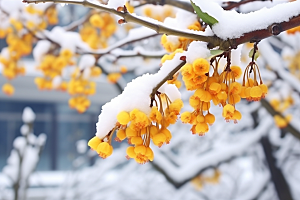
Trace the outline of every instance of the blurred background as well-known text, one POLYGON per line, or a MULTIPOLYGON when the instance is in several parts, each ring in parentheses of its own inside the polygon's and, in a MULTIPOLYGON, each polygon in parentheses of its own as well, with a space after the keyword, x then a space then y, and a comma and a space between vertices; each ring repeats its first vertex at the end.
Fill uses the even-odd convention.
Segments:
MULTIPOLYGON (((257 61, 263 80, 269 87, 269 95, 261 102, 249 102, 242 100, 237 106, 243 117, 237 124, 225 122, 222 116, 222 109, 217 106, 210 108, 217 120, 204 137, 190 134, 190 126, 179 121, 170 127, 173 137, 171 143, 160 148, 153 147, 154 161, 141 165, 125 158, 127 146, 126 142, 119 143, 113 142, 114 152, 112 156, 106 159, 101 158, 87 147, 87 141, 94 136, 99 115, 104 104, 121 93, 126 84, 139 75, 149 72, 156 72, 160 66, 160 58, 166 53, 160 44, 160 36, 155 35, 149 38, 122 46, 122 50, 132 51, 137 46, 154 52, 151 56, 122 58, 103 57, 98 62, 103 74, 93 80, 96 84, 96 94, 89 96, 90 105, 85 112, 81 113, 75 109, 70 108, 68 93, 56 90, 40 90, 35 83, 35 77, 43 77, 43 72, 36 69, 37 63, 32 52, 18 60, 26 69, 26 75, 18 77, 9 82, 14 86, 14 94, 10 96, 0 92, 0 200, 19 199, 41 200, 48 199, 79 199, 113 199, 231 199, 245 200, 256 199, 300 199, 299 187, 300 183, 299 165, 300 147, 299 143, 300 117, 300 56, 299 58, 300 35, 298 31, 291 35, 283 33, 276 37, 267 39, 259 44, 260 56, 257 61), (121 73, 125 64, 127 70, 114 81, 110 74, 121 73)), ((84 27, 82 20, 96 11, 80 6, 59 4, 55 6, 58 20, 56 24, 49 23, 46 29, 50 31, 57 26, 66 27, 72 25, 72 30, 77 33, 84 27), (77 22, 82 25, 73 26, 73 22, 77 22)), ((174 16, 178 8, 157 6, 152 5, 148 8, 139 5, 140 1, 130 1, 136 8, 136 13, 148 16, 152 13, 152 17, 162 21, 166 16, 174 16), (168 13, 165 17, 158 13, 168 13)), ((105 40, 108 46, 112 45, 128 35, 128 30, 136 28, 133 24, 117 26, 117 31, 105 40)), ((240 12, 248 12, 265 6, 272 7, 279 3, 263 2, 252 2, 236 9, 240 12)), ((16 4, 18 8, 27 9, 16 0, 1 0, 1 17, 12 14, 5 10, 16 4)), ((249 61, 248 54, 253 45, 246 44, 239 48, 241 55, 241 68, 245 69, 249 61)), ((188 101, 193 92, 180 88, 185 106, 182 111, 191 111, 188 101)), ((5 37, 0 40, 0 52, 9 45, 5 37)), ((1 70, 0 85, 7 83, 7 78, 1 70)), ((69 81, 70 77, 61 76, 64 80, 69 81)), ((5 66, 0 63, 1 69, 5 66)), ((38 45, 33 44, 33 49, 38 45)))

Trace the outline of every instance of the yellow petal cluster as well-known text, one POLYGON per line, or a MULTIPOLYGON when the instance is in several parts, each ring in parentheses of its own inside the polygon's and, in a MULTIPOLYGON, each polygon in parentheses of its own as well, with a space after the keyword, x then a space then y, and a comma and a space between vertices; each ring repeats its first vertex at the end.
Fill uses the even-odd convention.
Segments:
MULTIPOLYGON (((150 147, 150 142, 152 141, 154 145, 160 147, 164 144, 168 144, 172 138, 172 133, 168 130, 168 126, 175 123, 182 107, 183 107, 183 102, 179 99, 172 102, 170 100, 166 94, 160 93, 162 94, 156 94, 157 98, 155 102, 159 104, 154 106, 153 106, 149 114, 144 113, 138 109, 134 109, 129 112, 122 111, 116 116, 117 120, 115 128, 107 135, 108 143, 110 143, 112 134, 116 129, 116 135, 115 140, 119 142, 123 141, 127 138, 130 145, 126 151, 127 155, 126 158, 128 159, 133 158, 138 164, 144 164, 149 161, 153 161, 154 157, 153 151, 150 147)), ((92 149, 95 149, 98 143, 94 144, 94 140, 98 141, 97 138, 92 138, 89 143, 92 149)))
POLYGON ((194 94, 190 96, 189 103, 194 110, 191 112, 187 111, 181 114, 181 121, 184 123, 188 123, 192 125, 191 132, 202 136, 209 131, 209 126, 214 124, 215 120, 215 116, 209 111, 212 102, 215 105, 223 106, 223 116, 226 121, 232 120, 235 123, 242 118, 241 113, 235 109, 235 104, 241 101, 242 85, 235 80, 241 77, 242 71, 239 66, 225 66, 223 72, 219 74, 218 69, 218 61, 209 63, 205 58, 198 58, 193 61, 193 63, 186 63, 181 69, 182 78, 186 86, 187 90, 195 90, 194 94), (213 71, 211 76, 209 73, 211 66, 213 71))
POLYGON ((162 22, 168 17, 175 17, 175 11, 173 7, 168 5, 161 6, 155 5, 145 5, 143 9, 143 14, 146 16, 162 22), (159 12, 157 12, 158 10, 159 8, 159 12))
POLYGON ((94 66, 90 68, 90 73, 84 75, 82 71, 77 66, 76 68, 72 74, 71 78, 68 84, 68 93, 72 96, 69 100, 69 104, 70 108, 75 109, 80 113, 82 113, 86 111, 89 107, 91 103, 89 99, 88 100, 88 96, 93 95, 95 94, 96 90, 96 83, 89 78, 91 78, 100 76, 102 70, 95 66, 94 66))
MULTIPOLYGON (((161 38, 161 43, 163 47, 164 47, 167 52, 172 52, 177 51, 175 50, 182 48, 180 49, 186 50, 188 46, 193 40, 191 39, 186 38, 182 37, 178 37, 176 40, 176 38, 168 39, 168 36, 164 34, 161 38)), ((189 28, 187 29, 199 31, 201 30, 201 26, 199 22, 197 21, 194 22, 194 23, 187 27, 189 28)))
POLYGON ((93 49, 106 48, 108 44, 107 43, 108 39, 114 34, 117 28, 115 21, 111 14, 107 13, 98 13, 94 14, 90 17, 88 22, 83 25, 79 32, 82 39, 85 42, 93 49))
POLYGON ((98 153, 98 155, 104 159, 110 156, 113 152, 113 148, 110 143, 106 142, 105 142, 96 136, 93 137, 93 138, 89 140, 88 145, 90 148, 98 153))

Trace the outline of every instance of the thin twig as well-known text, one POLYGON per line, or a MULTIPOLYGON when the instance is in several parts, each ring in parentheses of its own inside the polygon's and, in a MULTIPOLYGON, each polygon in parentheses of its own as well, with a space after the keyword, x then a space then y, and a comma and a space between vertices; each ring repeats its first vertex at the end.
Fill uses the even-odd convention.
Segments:
MULTIPOLYGON (((264 108, 273 116, 278 115, 283 118, 285 118, 282 114, 274 109, 267 100, 263 99, 261 99, 261 103, 264 108)), ((293 136, 300 140, 300 134, 298 130, 290 124, 288 123, 286 127, 281 129, 285 130, 287 132, 291 133, 293 136)))
POLYGON ((135 15, 132 15, 128 12, 126 12, 118 11, 105 5, 97 4, 92 3, 87 0, 32 0, 25 0, 22 2, 29 3, 43 3, 47 2, 64 3, 70 4, 81 5, 92 8, 100 10, 114 14, 124 19, 124 22, 132 22, 138 24, 156 31, 158 33, 162 34, 173 35, 181 37, 184 37, 209 43, 209 45, 215 47, 220 45, 218 44, 223 44, 223 46, 229 45, 227 41, 227 43, 222 40, 216 36, 205 36, 185 31, 183 31, 164 26, 163 27, 163 23, 157 21, 157 23, 150 22, 145 19, 142 18, 135 15))
POLYGON ((151 102, 150 107, 154 106, 153 105, 153 101, 155 100, 155 95, 160 87, 166 82, 169 80, 172 80, 175 73, 176 74, 186 63, 185 59, 183 62, 182 62, 176 67, 162 80, 154 87, 151 94, 150 95, 151 102))
POLYGON ((210 49, 217 47, 221 50, 235 49, 239 45, 248 42, 256 42, 271 36, 276 35, 282 32, 300 25, 300 15, 296 16, 292 18, 288 21, 269 25, 268 28, 247 33, 243 33, 245 34, 239 38, 233 39, 223 40, 216 36, 205 36, 186 31, 183 31, 164 26, 161 22, 154 23, 147 20, 141 17, 135 16, 137 15, 132 15, 124 9, 125 12, 116 10, 105 5, 97 4, 92 3, 87 0, 25 0, 22 2, 29 3, 41 3, 48 2, 63 3, 81 5, 92 8, 108 12, 116 15, 123 18, 120 23, 128 22, 132 22, 138 24, 156 31, 157 33, 177 36, 207 42, 210 49))

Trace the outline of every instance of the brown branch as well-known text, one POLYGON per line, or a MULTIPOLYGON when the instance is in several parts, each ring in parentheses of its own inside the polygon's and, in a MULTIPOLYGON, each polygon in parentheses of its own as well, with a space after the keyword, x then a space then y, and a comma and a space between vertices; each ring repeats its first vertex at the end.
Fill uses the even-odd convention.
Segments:
MULTIPOLYGON (((261 99, 261 103, 264 108, 273 116, 278 115, 283 118, 285 118, 281 113, 277 111, 271 106, 267 100, 263 99, 261 99)), ((300 140, 300 134, 298 130, 290 124, 289 125, 289 122, 285 128, 281 128, 285 131, 290 133, 295 137, 300 140)))
POLYGON ((98 53, 96 52, 83 52, 80 54, 92 54, 98 56, 99 59, 102 55, 110 53, 111 51, 117 48, 119 48, 132 43, 140 41, 146 39, 160 35, 158 34, 152 34, 154 35, 150 35, 143 37, 139 38, 125 42, 107 49, 104 49, 103 52, 98 53))
POLYGON ((65 31, 73 31, 79 26, 88 21, 90 17, 91 17, 93 13, 91 12, 89 12, 89 13, 85 15, 81 18, 76 21, 72 22, 72 23, 64 27, 63 27, 65 31))
POLYGON ((182 58, 180 59, 184 61, 182 62, 176 67, 162 80, 154 87, 150 95, 151 103, 150 102, 150 107, 154 106, 153 105, 153 101, 155 100, 155 95, 160 87, 166 82, 169 80, 172 80, 174 75, 175 74, 186 64, 185 57, 184 58, 180 57, 182 58))
MULTIPOLYGON (((224 4, 227 4, 227 6, 224 6, 223 9, 226 10, 230 10, 234 8, 238 7, 244 4, 251 3, 249 2, 262 1, 267 1, 265 0, 243 0, 239 2, 230 2, 230 1, 224 4)), ((268 1, 270 1, 268 0, 266 0, 268 1)), ((271 1, 273 0, 270 0, 271 1)))
MULTIPOLYGON (((23 0, 24 3, 42 3, 46 2, 65 3, 70 4, 81 5, 92 8, 100 10, 114 14, 122 18, 124 22, 132 22, 138 24, 156 31, 156 32, 160 34, 175 35, 175 36, 184 37, 209 43, 211 47, 212 46, 215 47, 222 43, 224 45, 221 39, 216 36, 205 36, 185 31, 178 30, 163 26, 160 22, 154 23, 150 22, 146 20, 131 14, 127 12, 118 11, 112 8, 110 8, 104 5, 100 5, 92 3, 86 0, 23 0)), ((228 49, 228 44, 227 47, 228 49)))
POLYGON ((236 47, 241 44, 248 42, 253 42, 251 43, 258 42, 266 38, 280 34, 280 33, 295 27, 300 26, 300 15, 299 15, 292 18, 288 21, 286 22, 276 23, 269 26, 265 29, 253 31, 248 33, 245 33, 242 37, 235 39, 232 40, 232 46, 236 46, 236 47))
POLYGON ((29 0, 25 0, 22 2, 31 3, 53 2, 60 3, 64 3, 81 5, 100 10, 108 12, 114 14, 123 18, 122 22, 131 22, 136 23, 156 31, 158 33, 165 33, 163 34, 178 36, 200 41, 207 42, 210 49, 217 47, 222 50, 227 50, 235 48, 239 45, 243 43, 250 42, 256 42, 271 36, 276 35, 291 28, 295 27, 300 25, 300 15, 296 16, 292 18, 287 22, 272 24, 267 28, 262 30, 253 31, 245 34, 239 38, 233 39, 223 40, 216 36, 205 36, 175 29, 170 28, 164 26, 159 23, 153 23, 131 14, 127 12, 118 11, 112 8, 102 5, 94 4, 86 0, 29 0))
POLYGON ((114 56, 115 56, 115 60, 117 60, 123 58, 139 57, 154 59, 160 59, 166 54, 165 50, 162 54, 152 54, 142 53, 138 51, 136 52, 134 52, 130 54, 131 53, 126 53, 122 55, 123 54, 114 55, 113 53, 109 53, 114 56))

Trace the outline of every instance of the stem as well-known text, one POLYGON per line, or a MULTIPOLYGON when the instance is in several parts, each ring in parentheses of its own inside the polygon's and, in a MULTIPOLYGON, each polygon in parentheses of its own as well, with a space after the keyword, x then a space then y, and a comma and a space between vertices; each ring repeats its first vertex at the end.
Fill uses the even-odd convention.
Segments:
MULTIPOLYGON (((285 118, 281 113, 276 111, 269 103, 267 100, 263 99, 261 99, 261 103, 264 108, 266 108, 267 111, 273 116, 278 115, 283 118, 285 118)), ((300 140, 300 134, 298 130, 290 124, 288 123, 286 127, 282 129, 285 130, 287 132, 291 133, 293 136, 300 140)))
POLYGON ((92 8, 100 10, 111 13, 123 18, 125 22, 132 22, 138 24, 156 31, 157 33, 177 36, 206 42, 210 44, 210 46, 216 47, 220 44, 222 40, 216 36, 205 36, 188 32, 170 28, 168 27, 163 26, 162 23, 158 22, 156 23, 150 22, 140 17, 139 17, 132 15, 128 12, 124 12, 118 11, 105 5, 101 5, 92 3, 87 0, 23 0, 24 3, 43 3, 47 2, 64 3, 70 4, 81 5, 92 8))
POLYGON ((263 148, 270 172, 273 183, 274 183, 277 194, 280 200, 292 200, 293 198, 291 194, 289 186, 281 170, 276 165, 276 160, 273 155, 272 148, 271 144, 268 138, 269 137, 264 136, 261 140, 261 145, 262 143, 263 148))
POLYGON ((92 3, 87 0, 23 0, 23 2, 28 3, 41 3, 48 2, 63 3, 81 5, 111 13, 124 19, 120 21, 128 22, 132 22, 138 24, 156 31, 157 33, 189 38, 190 39, 202 41, 208 43, 208 48, 211 49, 217 47, 221 50, 225 50, 234 49, 239 45, 248 42, 256 42, 271 36, 277 35, 286 30, 296 27, 300 25, 300 15, 296 16, 292 18, 287 22, 275 23, 270 25, 265 29, 245 33, 239 38, 223 40, 215 35, 213 36, 205 36, 188 32, 170 28, 162 25, 163 23, 158 22, 156 23, 150 22, 140 17, 131 14, 127 12, 118 11, 105 5, 97 4, 92 3))
POLYGON ((238 7, 244 4, 256 1, 266 1, 264 0, 242 0, 239 2, 227 2, 227 6, 223 7, 224 10, 230 10, 234 8, 238 7))
POLYGON ((162 80, 154 87, 151 94, 150 93, 151 102, 150 107, 154 106, 153 105, 153 102, 155 98, 155 95, 160 87, 166 82, 169 80, 172 80, 175 73, 179 71, 181 68, 182 67, 186 64, 186 61, 181 62, 176 68, 175 68, 162 80))

